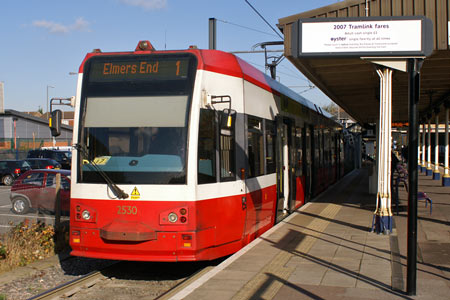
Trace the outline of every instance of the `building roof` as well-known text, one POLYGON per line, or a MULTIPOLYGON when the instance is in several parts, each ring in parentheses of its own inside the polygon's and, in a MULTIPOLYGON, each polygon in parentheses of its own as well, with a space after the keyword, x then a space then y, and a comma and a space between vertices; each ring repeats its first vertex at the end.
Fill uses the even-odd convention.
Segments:
MULTIPOLYGON (((293 40, 292 25, 296 20, 306 18, 322 18, 365 17, 367 11, 367 16, 373 17, 382 16, 386 17, 395 16, 427 16, 433 23, 434 50, 431 56, 426 58, 421 69, 421 84, 420 101, 418 105, 419 118, 423 120, 435 113, 435 108, 440 107, 450 99, 450 58, 448 32, 448 24, 450 13, 449 1, 441 0, 436 1, 418 0, 347 0, 327 6, 279 19, 279 26, 284 34, 285 56, 311 81, 336 103, 345 110, 356 120, 362 123, 373 123, 379 120, 380 79, 372 63, 358 58, 297 58, 292 52, 293 40)), ((394 71, 392 89, 392 122, 408 122, 408 74, 400 71, 394 71)), ((440 109, 440 117, 442 121, 444 109, 440 109)))
MULTIPOLYGON (((32 121, 43 124, 48 126, 48 120, 44 118, 35 116, 30 114, 10 109, 6 109, 4 113, 0 113, 0 116, 8 116, 20 118, 32 121)), ((61 127, 63 129, 72 131, 74 127, 62 124, 61 127)))

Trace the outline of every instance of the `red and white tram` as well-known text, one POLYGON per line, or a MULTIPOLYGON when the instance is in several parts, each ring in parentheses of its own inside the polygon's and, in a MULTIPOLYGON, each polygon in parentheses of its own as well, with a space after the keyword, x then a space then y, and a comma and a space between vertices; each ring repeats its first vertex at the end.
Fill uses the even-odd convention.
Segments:
POLYGON ((235 252, 263 233, 288 214, 344 175, 343 136, 340 126, 314 105, 234 55, 220 51, 191 49, 178 51, 155 51, 148 41, 141 41, 134 52, 103 53, 98 50, 88 54, 79 69, 74 134, 75 151, 72 157, 72 175, 70 225, 70 244, 73 250, 71 255, 108 259, 154 261, 191 261, 215 259, 235 252))

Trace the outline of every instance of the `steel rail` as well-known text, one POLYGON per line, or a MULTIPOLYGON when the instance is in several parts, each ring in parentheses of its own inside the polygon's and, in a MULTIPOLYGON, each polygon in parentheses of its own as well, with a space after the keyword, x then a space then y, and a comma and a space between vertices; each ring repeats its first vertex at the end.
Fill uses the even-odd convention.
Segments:
MULTIPOLYGON (((108 274, 115 268, 120 268, 122 262, 117 262, 100 270, 94 271, 88 274, 65 283, 27 299, 28 300, 43 300, 66 299, 72 296, 82 290, 92 287, 96 284, 104 280, 106 280, 111 277, 103 274, 108 274)), ((167 290, 155 298, 151 299, 166 300, 171 299, 171 297, 190 284, 214 268, 213 266, 204 266, 190 275, 180 282, 167 288, 167 290)), ((89 295, 85 296, 89 299, 89 295)), ((143 300, 148 298, 144 297, 143 300)))
POLYGON ((90 287, 103 280, 109 278, 101 273, 107 269, 114 267, 110 266, 106 268, 98 271, 94 271, 87 274, 81 277, 62 284, 54 288, 50 289, 28 299, 29 300, 42 300, 59 299, 62 297, 68 297, 76 293, 82 289, 90 287))

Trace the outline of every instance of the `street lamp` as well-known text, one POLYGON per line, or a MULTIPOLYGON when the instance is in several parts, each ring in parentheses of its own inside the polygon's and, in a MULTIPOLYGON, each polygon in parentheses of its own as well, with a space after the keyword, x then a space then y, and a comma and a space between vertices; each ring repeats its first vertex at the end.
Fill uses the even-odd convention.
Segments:
POLYGON ((47 85, 47 99, 46 97, 47 105, 47 119, 49 119, 49 98, 48 96, 49 92, 49 88, 54 88, 53 86, 47 85))
POLYGON ((14 133, 14 149, 16 153, 16 160, 18 160, 18 150, 17 145, 16 128, 16 124, 18 120, 18 118, 17 117, 13 117, 14 133))

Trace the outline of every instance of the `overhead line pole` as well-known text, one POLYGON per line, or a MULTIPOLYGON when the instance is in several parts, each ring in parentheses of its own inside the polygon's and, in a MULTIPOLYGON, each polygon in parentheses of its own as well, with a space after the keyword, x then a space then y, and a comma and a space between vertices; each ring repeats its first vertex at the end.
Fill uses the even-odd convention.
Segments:
POLYGON ((209 18, 209 48, 210 50, 214 50, 217 49, 217 26, 217 19, 213 18, 209 18))

